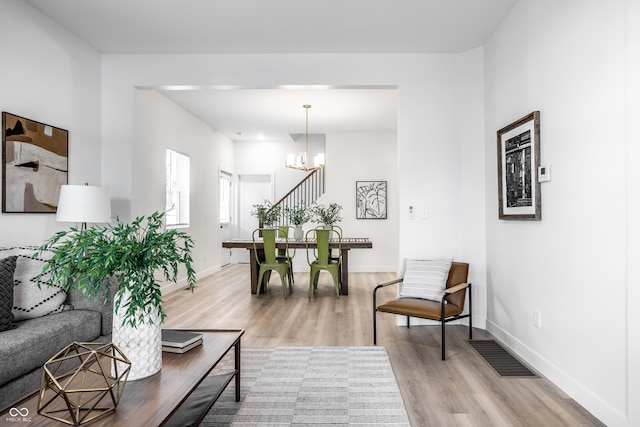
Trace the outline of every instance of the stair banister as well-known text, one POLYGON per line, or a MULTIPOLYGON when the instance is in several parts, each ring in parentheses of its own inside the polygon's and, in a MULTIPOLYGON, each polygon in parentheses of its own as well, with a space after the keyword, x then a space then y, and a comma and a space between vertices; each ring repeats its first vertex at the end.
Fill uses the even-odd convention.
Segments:
MULTIPOLYGON (((302 180, 273 205, 282 207, 278 225, 288 225, 289 223, 285 208, 302 204, 308 207, 315 202, 325 192, 325 181, 324 168, 312 171, 302 180)), ((260 221, 259 227, 264 226, 260 221)))

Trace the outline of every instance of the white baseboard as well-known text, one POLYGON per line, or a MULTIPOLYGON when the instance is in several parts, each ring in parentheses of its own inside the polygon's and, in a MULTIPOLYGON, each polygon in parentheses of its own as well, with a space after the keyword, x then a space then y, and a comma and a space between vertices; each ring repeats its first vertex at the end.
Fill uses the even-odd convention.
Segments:
POLYGON ((349 272, 352 273, 365 273, 388 272, 397 272, 397 265, 381 266, 382 265, 368 266, 365 265, 361 266, 354 266, 350 264, 349 267, 349 272))
POLYGON ((487 320, 487 330, 499 340, 506 347, 527 363, 542 375, 548 379, 587 410, 593 415, 608 426, 630 426, 626 415, 611 406, 592 391, 568 375, 548 360, 491 321, 487 320))

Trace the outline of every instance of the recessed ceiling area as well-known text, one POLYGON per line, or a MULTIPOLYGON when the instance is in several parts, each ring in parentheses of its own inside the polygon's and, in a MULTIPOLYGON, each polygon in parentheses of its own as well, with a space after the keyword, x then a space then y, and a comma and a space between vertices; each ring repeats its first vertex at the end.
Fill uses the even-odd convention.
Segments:
POLYGON ((397 132, 397 90, 393 88, 317 88, 231 89, 200 88, 184 90, 158 90, 164 95, 207 123, 234 141, 263 140, 289 140, 289 134, 305 134, 305 113, 304 104, 310 104, 309 115, 309 133, 364 132, 397 132))

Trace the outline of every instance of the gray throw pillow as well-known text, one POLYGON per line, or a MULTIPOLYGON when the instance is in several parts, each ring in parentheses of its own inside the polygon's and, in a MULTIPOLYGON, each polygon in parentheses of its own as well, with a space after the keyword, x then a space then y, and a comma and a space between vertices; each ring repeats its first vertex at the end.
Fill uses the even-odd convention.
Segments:
POLYGON ((13 312, 12 314, 13 302, 14 274, 17 256, 11 256, 0 260, 0 332, 15 328, 13 312))

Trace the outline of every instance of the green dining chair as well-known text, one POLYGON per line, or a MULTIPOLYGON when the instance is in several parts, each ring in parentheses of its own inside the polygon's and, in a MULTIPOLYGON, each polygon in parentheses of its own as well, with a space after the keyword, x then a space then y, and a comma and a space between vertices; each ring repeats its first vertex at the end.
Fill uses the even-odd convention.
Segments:
MULTIPOLYGON (((292 286, 295 284, 292 265, 293 261, 293 257, 295 256, 296 251, 295 247, 292 252, 288 248, 277 248, 277 259, 287 259, 291 267, 289 274, 289 279, 292 286)), ((278 231, 278 238, 283 238, 288 240, 289 236, 289 233, 294 227, 282 225, 277 227, 278 231)))
MULTIPOLYGON (((339 234, 340 240, 341 241, 342 236, 344 236, 343 232, 341 227, 336 225, 332 225, 330 229, 337 230, 339 234)), ((337 260, 341 255, 341 254, 340 250, 335 251, 338 253, 334 254, 333 250, 330 249, 330 257, 333 259, 337 260)))
POLYGON ((307 260, 310 267, 310 275, 309 298, 315 293, 317 289, 319 276, 321 271, 328 271, 332 276, 336 293, 336 297, 340 299, 341 285, 340 277, 341 269, 341 257, 332 257, 329 245, 332 238, 338 240, 338 254, 340 253, 341 247, 341 233, 336 229, 325 229, 320 227, 315 229, 309 230, 306 234, 306 244, 307 260), (316 241, 317 248, 309 247, 309 243, 312 239, 316 241))
MULTIPOLYGON (((252 235, 254 252, 256 260, 259 265, 257 288, 257 294, 266 289, 270 276, 270 271, 277 271, 281 280, 285 299, 288 295, 293 289, 290 279, 291 271, 291 266, 288 259, 280 259, 277 257, 276 238, 278 230, 274 228, 257 228, 252 235), (257 243, 260 235, 262 235, 263 251, 263 256, 261 256, 257 247, 257 243)), ((285 246, 288 250, 288 239, 285 238, 285 246)))

